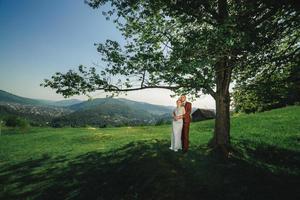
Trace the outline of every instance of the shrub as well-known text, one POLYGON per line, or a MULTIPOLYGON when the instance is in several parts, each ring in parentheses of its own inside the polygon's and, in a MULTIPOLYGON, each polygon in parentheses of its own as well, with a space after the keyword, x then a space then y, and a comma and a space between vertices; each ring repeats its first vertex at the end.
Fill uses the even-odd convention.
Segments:
POLYGON ((29 127, 29 123, 27 122, 28 121, 17 116, 9 116, 5 118, 4 117, 5 125, 8 127, 18 127, 22 129, 27 129, 29 127))

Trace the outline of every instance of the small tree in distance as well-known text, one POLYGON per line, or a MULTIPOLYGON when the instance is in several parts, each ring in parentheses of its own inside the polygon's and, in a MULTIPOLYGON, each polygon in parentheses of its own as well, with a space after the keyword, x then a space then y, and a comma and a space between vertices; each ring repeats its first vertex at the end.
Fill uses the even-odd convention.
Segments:
POLYGON ((18 128, 24 133, 30 126, 27 120, 19 117, 17 116, 11 115, 13 116, 8 116, 4 118, 5 125, 8 127, 18 128))
POLYGON ((187 93, 197 98, 202 94, 210 94, 216 101, 216 114, 214 135, 210 143, 214 147, 220 147, 227 154, 227 150, 230 145, 230 97, 229 88, 231 81, 246 81, 251 77, 268 69, 268 63, 276 64, 277 68, 282 66, 299 55, 299 37, 300 17, 299 6, 296 1, 260 0, 256 1, 248 0, 149 0, 88 0, 85 2, 93 8, 97 8, 107 3, 111 4, 111 9, 102 14, 108 19, 112 19, 127 41, 126 45, 122 46, 115 41, 108 40, 103 44, 97 44, 97 49, 107 66, 98 73, 95 67, 89 68, 79 66, 78 71, 72 69, 66 73, 56 73, 50 80, 46 79, 42 86, 50 87, 66 97, 78 94, 86 94, 98 90, 103 90, 115 94, 137 90, 160 88, 172 90, 176 94, 187 93))

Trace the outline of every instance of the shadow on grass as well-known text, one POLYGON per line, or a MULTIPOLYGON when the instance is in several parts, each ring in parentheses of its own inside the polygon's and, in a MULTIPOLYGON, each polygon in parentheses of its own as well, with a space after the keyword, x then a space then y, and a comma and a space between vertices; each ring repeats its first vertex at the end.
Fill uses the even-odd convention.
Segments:
POLYGON ((255 143, 249 140, 244 139, 240 139, 234 142, 237 144, 235 145, 237 152, 241 158, 246 158, 247 161, 253 164, 269 170, 279 174, 289 174, 300 175, 300 151, 293 151, 275 146, 276 145, 271 145, 259 142, 255 143))
MULTIPOLYGON (((154 140, 148 141, 133 142, 113 151, 104 153, 98 152, 90 152, 74 158, 68 157, 50 157, 45 155, 41 159, 31 160, 13 165, 0 167, 0 199, 121 199, 236 199, 299 199, 299 194, 297 190, 299 185, 299 175, 274 174, 264 168, 246 161, 237 156, 227 161, 221 161, 206 147, 198 147, 185 154, 179 152, 175 153, 168 150, 168 141, 163 141, 154 140)), ((245 151, 249 151, 244 145, 245 151)))

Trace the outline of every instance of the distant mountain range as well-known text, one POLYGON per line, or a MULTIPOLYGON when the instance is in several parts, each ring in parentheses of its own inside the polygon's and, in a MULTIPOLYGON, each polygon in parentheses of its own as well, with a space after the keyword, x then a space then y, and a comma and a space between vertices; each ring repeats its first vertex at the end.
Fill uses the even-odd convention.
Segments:
POLYGON ((75 104, 68 107, 73 110, 79 111, 96 108, 96 107, 101 106, 106 106, 106 107, 110 105, 113 106, 122 106, 126 105, 128 107, 137 111, 142 110, 150 113, 156 115, 161 115, 166 113, 170 113, 174 107, 168 106, 164 106, 151 104, 142 102, 134 101, 122 98, 98 98, 96 99, 75 104))
POLYGON ((164 122, 169 121, 173 107, 157 105, 120 98, 102 98, 86 101, 82 101, 74 99, 58 101, 43 100, 27 98, 18 96, 2 90, 0 90, 0 117, 4 117, 8 115, 16 115, 27 119, 32 125, 50 125, 55 127, 68 126, 83 126, 88 125, 104 127, 109 126, 134 125, 149 124, 154 124, 160 121, 164 122))
MULTIPOLYGON (((31 125, 38 126, 44 126, 46 125, 56 127, 70 126, 75 127, 87 126, 87 125, 100 127, 132 125, 147 125, 168 123, 171 122, 171 114, 174 107, 170 106, 155 105, 143 102, 134 101, 122 98, 101 98, 85 101, 74 99, 70 99, 58 101, 35 99, 27 98, 18 96, 2 90, 0 90, 0 118, 4 118, 11 115, 21 117, 29 121, 31 125)), ((193 115, 194 120, 204 120, 214 117, 214 110, 201 110, 194 108, 193 111, 197 110, 193 115)))
POLYGON ((0 90, 0 102, 12 103, 16 103, 24 105, 43 106, 51 106, 64 107, 72 105, 83 102, 81 100, 73 99, 57 101, 45 100, 35 99, 23 97, 18 96, 2 90, 0 90))

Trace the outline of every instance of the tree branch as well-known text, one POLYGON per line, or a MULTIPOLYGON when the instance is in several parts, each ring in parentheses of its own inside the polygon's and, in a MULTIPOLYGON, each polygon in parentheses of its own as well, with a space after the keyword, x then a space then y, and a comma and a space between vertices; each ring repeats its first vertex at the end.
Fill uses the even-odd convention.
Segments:
POLYGON ((97 90, 106 90, 112 92, 125 92, 141 90, 146 89, 167 89, 171 90, 178 89, 181 87, 179 86, 146 86, 134 88, 127 88, 123 89, 116 86, 110 85, 111 88, 107 89, 107 88, 100 87, 102 88, 97 88, 97 90))

